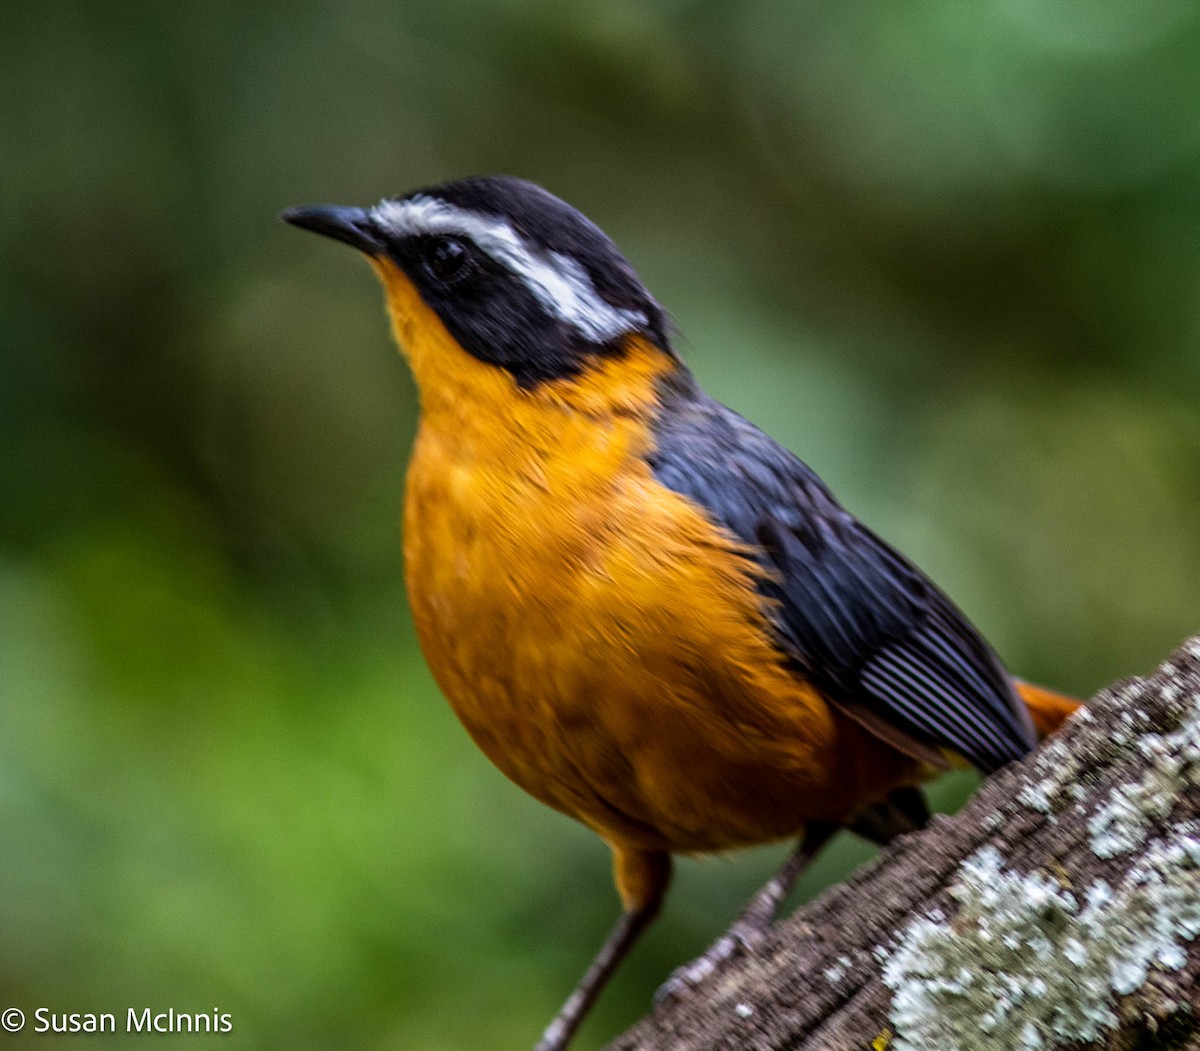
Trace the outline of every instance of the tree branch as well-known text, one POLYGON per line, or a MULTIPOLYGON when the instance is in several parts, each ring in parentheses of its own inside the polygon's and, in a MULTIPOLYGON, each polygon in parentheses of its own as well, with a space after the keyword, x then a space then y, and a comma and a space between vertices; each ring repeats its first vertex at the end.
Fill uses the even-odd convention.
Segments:
POLYGON ((937 1051, 1001 1051, 1097 1046, 1124 1051, 1200 1047, 1200 888, 1200 640, 1199 636, 1179 650, 1152 678, 1123 681, 1106 689, 1035 754, 993 776, 962 812, 894 842, 877 861, 780 924, 762 950, 734 961, 685 1002, 664 1006, 610 1046, 609 1051, 747 1051, 751 1049, 937 1051))

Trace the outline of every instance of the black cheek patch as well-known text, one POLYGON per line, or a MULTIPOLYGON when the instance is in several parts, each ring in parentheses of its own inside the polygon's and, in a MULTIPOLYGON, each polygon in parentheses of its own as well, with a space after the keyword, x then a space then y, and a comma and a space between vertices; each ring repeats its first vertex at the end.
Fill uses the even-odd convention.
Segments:
POLYGON ((463 350, 480 360, 507 370, 522 389, 531 389, 542 383, 580 375, 594 358, 623 354, 623 341, 619 338, 599 344, 585 339, 572 325, 549 313, 517 277, 499 267, 484 268, 467 280, 448 289, 439 287, 436 281, 423 272, 421 264, 402 259, 401 264, 410 275, 426 303, 431 307, 463 350))

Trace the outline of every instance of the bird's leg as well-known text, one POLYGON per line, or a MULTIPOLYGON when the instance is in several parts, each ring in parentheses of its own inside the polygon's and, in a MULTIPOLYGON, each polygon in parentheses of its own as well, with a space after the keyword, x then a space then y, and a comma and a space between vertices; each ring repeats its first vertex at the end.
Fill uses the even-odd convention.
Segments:
POLYGON ((534 1051, 564 1051, 595 1000, 617 967, 642 933, 658 914, 670 876, 670 858, 667 854, 629 850, 614 845, 614 867, 617 886, 625 906, 624 912, 579 982, 544 1032, 534 1051))
POLYGON ((837 830, 837 825, 822 823, 810 823, 803 838, 776 873, 744 907, 728 930, 701 956, 675 970, 657 992, 655 998, 656 1004, 685 999, 707 978, 718 970, 722 964, 743 952, 754 949, 763 941, 773 922, 780 905, 792 889, 798 878, 837 830))
POLYGON ((762 941, 773 922, 780 906, 792 889, 800 876, 836 831, 837 825, 812 823, 808 828, 804 837, 773 876, 742 910, 724 937, 731 938, 750 949, 762 941))
POLYGON ((656 908, 625 911, 584 975, 547 1028, 536 1046, 535 1051, 562 1051, 567 1045, 603 987, 620 962, 656 913, 656 908))

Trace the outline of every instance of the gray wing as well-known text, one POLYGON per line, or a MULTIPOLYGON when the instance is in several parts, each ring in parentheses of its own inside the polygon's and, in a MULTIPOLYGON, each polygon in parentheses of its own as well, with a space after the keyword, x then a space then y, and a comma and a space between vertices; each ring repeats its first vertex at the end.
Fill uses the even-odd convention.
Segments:
POLYGON ((1027 711, 1015 693, 1010 676, 970 622, 924 574, 845 510, 808 466, 741 417, 683 380, 664 399, 651 466, 658 481, 694 502, 753 551, 756 560, 769 571, 759 587, 771 603, 777 640, 789 663, 836 704, 882 736, 901 744, 907 738, 928 746, 950 748, 986 772, 1028 753, 1037 741, 1027 711))

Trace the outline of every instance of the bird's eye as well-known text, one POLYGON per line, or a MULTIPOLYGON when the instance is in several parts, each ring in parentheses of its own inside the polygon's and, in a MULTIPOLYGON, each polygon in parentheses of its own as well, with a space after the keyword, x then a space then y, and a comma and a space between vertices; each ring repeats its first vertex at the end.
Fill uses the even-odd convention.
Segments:
POLYGON ((468 247, 460 240, 449 237, 433 237, 422 248, 422 260, 425 267, 432 276, 439 281, 449 283, 461 278, 470 270, 471 257, 468 247))

